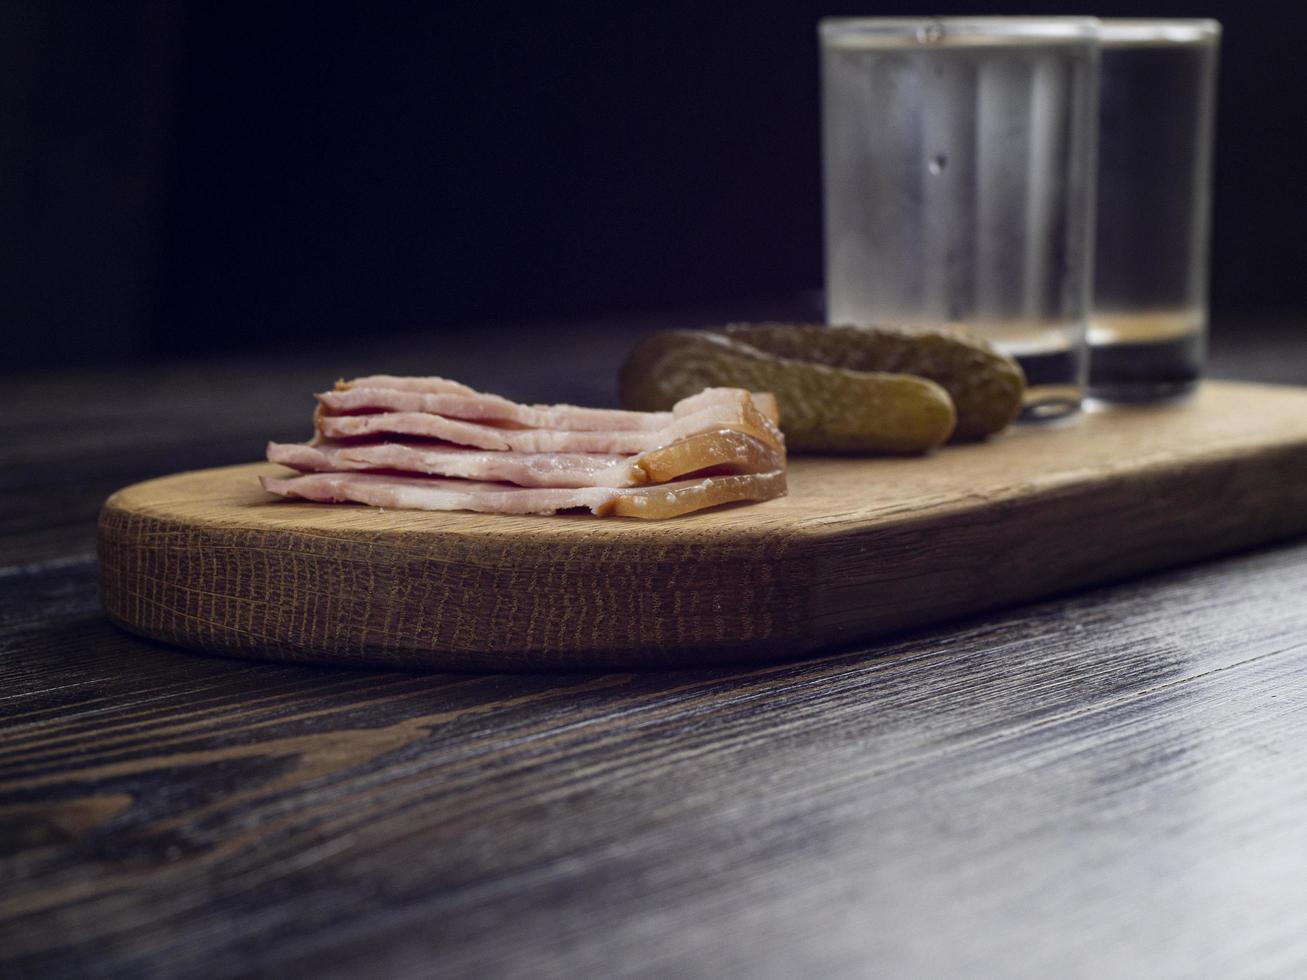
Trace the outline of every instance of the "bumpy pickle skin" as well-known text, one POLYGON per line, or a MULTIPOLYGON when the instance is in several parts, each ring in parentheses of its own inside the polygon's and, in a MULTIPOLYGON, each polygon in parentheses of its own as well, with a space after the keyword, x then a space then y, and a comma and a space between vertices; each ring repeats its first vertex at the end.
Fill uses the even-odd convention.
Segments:
POLYGON ((995 434, 1012 422, 1021 410, 1026 381, 1019 364, 982 339, 955 329, 916 330, 809 324, 731 324, 715 332, 767 354, 856 371, 899 373, 930 379, 948 391, 957 412, 957 424, 953 436, 954 441, 973 440, 995 434))
POLYGON ((940 385, 922 377, 878 372, 857 371, 769 354, 719 333, 700 331, 669 331, 650 336, 633 350, 624 364, 618 381, 623 406, 646 411, 661 410, 705 387, 730 386, 775 394, 788 448, 798 451, 852 453, 921 453, 945 443, 953 431, 956 420, 952 399, 940 385))

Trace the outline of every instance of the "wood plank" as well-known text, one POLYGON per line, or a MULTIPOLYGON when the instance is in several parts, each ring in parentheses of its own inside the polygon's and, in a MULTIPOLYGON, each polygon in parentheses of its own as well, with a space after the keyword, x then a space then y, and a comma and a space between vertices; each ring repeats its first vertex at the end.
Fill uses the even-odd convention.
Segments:
POLYGON ((110 617, 133 631, 187 647, 239 655, 334 663, 513 669, 534 666, 625 666, 788 657, 1307 532, 1307 390, 1214 382, 1183 404, 1095 412, 1067 426, 1020 428, 989 444, 952 447, 925 459, 794 459, 789 497, 653 523, 561 516, 550 518, 394 511, 280 501, 259 490, 255 475, 281 469, 262 464, 183 474, 130 487, 108 500, 100 520, 101 589, 110 617))
POLYGON ((22 590, 0 590, 9 643, 0 662, 0 973, 17 976, 408 975, 535 977, 591 975, 1045 976, 1296 976, 1307 966, 1307 865, 1300 818, 1307 805, 1307 544, 1297 543, 805 662, 744 669, 466 676, 325 670, 187 655, 117 632, 96 613, 92 572, 27 576, 22 590))

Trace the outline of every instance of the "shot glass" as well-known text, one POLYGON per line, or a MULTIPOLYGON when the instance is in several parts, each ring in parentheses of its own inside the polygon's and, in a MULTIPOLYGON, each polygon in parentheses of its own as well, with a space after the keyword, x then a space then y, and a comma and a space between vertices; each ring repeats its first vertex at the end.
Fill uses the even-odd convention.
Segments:
POLYGON ((928 326, 960 325, 973 329, 1019 360, 1027 373, 1029 395, 1023 418, 1067 416, 1080 408, 1086 373, 1085 334, 1090 299, 1097 119, 1098 21, 1092 18, 975 17, 954 19, 836 18, 820 22, 827 320, 831 324, 928 326))
POLYGON ((1090 322, 1090 394, 1105 401, 1145 401, 1185 394, 1197 385, 1205 358, 1207 315, 1207 279, 1213 135, 1220 24, 1211 20, 1105 20, 1101 22, 1100 134, 1094 304, 1090 322))

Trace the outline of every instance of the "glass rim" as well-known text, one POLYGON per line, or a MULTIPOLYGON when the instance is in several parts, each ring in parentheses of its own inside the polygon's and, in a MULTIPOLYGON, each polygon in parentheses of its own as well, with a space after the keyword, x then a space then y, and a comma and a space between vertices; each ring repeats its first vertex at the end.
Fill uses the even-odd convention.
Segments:
POLYGON ((1113 46, 1174 44, 1202 44, 1211 43, 1219 39, 1223 28, 1218 20, 1203 18, 1101 18, 1101 35, 1102 44, 1113 46))
POLYGON ((915 40, 923 47, 1036 42, 1069 43, 1097 41, 1100 35, 1099 19, 1094 17, 1068 16, 850 17, 823 17, 818 23, 818 33, 823 44, 857 46, 897 45, 915 40))

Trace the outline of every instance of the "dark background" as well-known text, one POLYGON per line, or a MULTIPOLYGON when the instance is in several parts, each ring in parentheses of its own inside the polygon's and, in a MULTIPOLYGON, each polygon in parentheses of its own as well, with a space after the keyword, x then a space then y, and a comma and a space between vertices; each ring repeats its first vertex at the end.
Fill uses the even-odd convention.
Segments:
MULTIPOLYGON (((231 350, 259 343, 422 331, 434 338, 484 322, 679 309, 792 308, 822 282, 816 20, 826 14, 935 13, 934 4, 853 5, 826 2, 531 4, 246 3, 62 3, 55 0, 0 0, 0 312, 9 369, 27 364, 231 350)), ((1218 125, 1212 294, 1214 319, 1290 315, 1307 311, 1307 253, 1303 200, 1305 4, 1213 1, 1202 3, 1105 4, 1094 11, 1068 3, 1026 3, 1018 13, 1094 13, 1105 16, 1213 16, 1225 23, 1218 125)), ((945 13, 1012 13, 991 3, 955 2, 945 13)))

